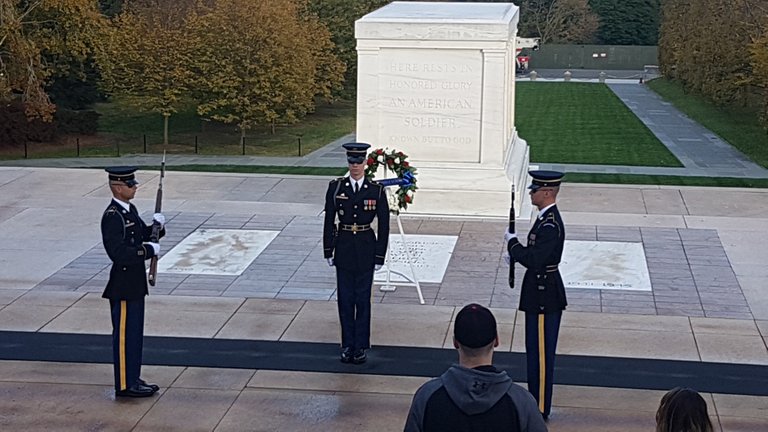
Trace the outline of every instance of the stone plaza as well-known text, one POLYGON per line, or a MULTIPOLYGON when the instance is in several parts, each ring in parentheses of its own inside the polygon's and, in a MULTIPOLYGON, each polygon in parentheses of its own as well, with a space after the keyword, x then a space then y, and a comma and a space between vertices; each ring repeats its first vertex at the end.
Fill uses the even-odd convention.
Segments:
MULTIPOLYGON (((201 230, 246 230, 272 234, 256 243, 266 245, 245 267, 230 274, 161 273, 147 300, 145 374, 163 387, 160 396, 147 400, 115 402, 112 396, 108 308, 101 296, 110 263, 101 246, 97 223, 108 199, 105 174, 97 169, 0 167, 0 326, 2 330, 0 384, 3 430, 360 430, 401 430, 413 392, 429 376, 437 375, 456 359, 451 346, 451 323, 458 308, 471 301, 491 305, 499 321, 501 342, 496 358, 519 382, 524 380, 522 315, 515 310, 518 292, 508 287, 500 237, 506 221, 497 219, 402 216, 406 234, 456 239, 443 275, 421 284, 427 305, 419 305, 414 287, 400 286, 393 292, 373 291, 373 345, 369 363, 362 366, 342 365, 337 358, 339 332, 334 293, 334 273, 321 258, 322 196, 328 177, 169 172, 166 181, 167 236, 162 245, 169 256, 184 239, 201 230)), ((685 384, 705 391, 715 423, 725 431, 759 431, 768 426, 768 400, 764 388, 768 355, 768 302, 765 291, 768 251, 768 191, 713 188, 565 184, 560 203, 567 226, 567 240, 642 244, 652 289, 648 291, 609 286, 568 287, 569 303, 561 331, 553 416, 548 426, 554 431, 646 431, 652 429, 654 412, 666 387, 685 384), (724 376, 745 378, 736 388, 728 387, 724 376), (696 378, 695 370, 711 370, 696 378), (596 363, 606 367, 590 373, 596 363)), ((143 185, 135 202, 148 218, 157 172, 139 172, 143 185)))

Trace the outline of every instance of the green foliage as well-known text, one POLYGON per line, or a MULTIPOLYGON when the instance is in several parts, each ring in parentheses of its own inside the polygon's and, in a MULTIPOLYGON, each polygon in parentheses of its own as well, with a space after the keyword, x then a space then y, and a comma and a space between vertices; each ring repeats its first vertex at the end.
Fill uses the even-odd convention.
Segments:
POLYGON ((522 37, 541 37, 541 43, 577 43, 582 44, 594 42, 595 35, 598 27, 598 18, 586 0, 521 0, 517 3, 521 8, 518 34, 522 37))
POLYGON ((106 16, 111 18, 116 16, 120 14, 123 10, 123 0, 98 0, 99 10, 106 16))
POLYGON ((225 123, 237 124, 242 136, 255 126, 295 122, 315 108, 315 95, 327 96, 341 82, 343 68, 331 51, 330 36, 325 28, 312 16, 300 16, 297 0, 219 0, 210 11, 195 18, 191 26, 193 39, 197 41, 192 72, 199 102, 198 114, 225 123))
POLYGON ((366 14, 388 4, 392 0, 308 0, 307 12, 317 16, 330 32, 334 53, 346 68, 343 91, 340 92, 342 96, 348 97, 355 94, 357 79, 357 62, 356 41, 354 31, 354 22, 366 14))
POLYGON ((98 88, 100 76, 93 62, 89 60, 88 61, 70 66, 66 72, 54 72, 45 89, 51 100, 57 107, 57 111, 63 109, 80 110, 88 108, 94 103, 102 99, 103 95, 98 88))
POLYGON ((49 122, 55 109, 44 88, 53 76, 85 77, 78 73, 82 65, 90 59, 104 23, 95 3, 89 0, 62 0, 26 1, 0 0, 0 101, 7 102, 16 99, 22 101, 26 114, 31 118, 41 118, 49 122))
POLYGON ((680 82, 686 91, 702 95, 719 105, 737 105, 766 106, 765 92, 768 85, 768 78, 760 73, 761 54, 767 47, 760 42, 767 29, 768 8, 764 0, 668 0, 662 3, 662 20, 659 46, 661 70, 666 77, 680 82))
POLYGON ((600 43, 611 45, 656 45, 658 41, 660 4, 660 0, 588 0, 591 7, 599 16, 600 24, 597 36, 600 43))
POLYGON ((98 124, 99 114, 94 110, 78 110, 58 109, 55 114, 55 121, 57 128, 57 133, 62 134, 75 134, 92 135, 96 133, 98 129, 98 124))
POLYGON ((625 165, 638 166, 661 166, 678 167, 682 165, 667 149, 606 85, 585 83, 536 83, 521 82, 516 85, 516 101, 515 120, 519 134, 530 144, 531 162, 555 163, 625 165))
POLYGON ((0 104, 0 148, 7 147, 15 147, 23 145, 27 139, 27 132, 28 122, 23 105, 18 101, 13 101, 9 103, 0 104))

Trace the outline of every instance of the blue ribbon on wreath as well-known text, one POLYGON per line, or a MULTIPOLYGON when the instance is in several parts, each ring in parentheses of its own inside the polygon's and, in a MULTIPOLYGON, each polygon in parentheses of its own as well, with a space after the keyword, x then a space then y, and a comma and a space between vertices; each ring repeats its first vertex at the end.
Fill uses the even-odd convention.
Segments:
POLYGON ((405 171, 402 177, 398 178, 393 178, 387 179, 377 180, 377 184, 378 183, 385 187, 396 186, 407 187, 414 183, 414 175, 409 171, 405 171))

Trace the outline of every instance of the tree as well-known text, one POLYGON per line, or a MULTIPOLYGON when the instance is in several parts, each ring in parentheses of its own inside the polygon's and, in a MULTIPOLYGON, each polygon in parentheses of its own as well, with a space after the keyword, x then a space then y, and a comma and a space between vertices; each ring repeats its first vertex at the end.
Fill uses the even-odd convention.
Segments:
POLYGON ((768 124, 768 95, 765 91, 768 87, 768 41, 765 34, 768 29, 768 10, 764 0, 666 0, 662 4, 662 15, 659 43, 661 69, 664 75, 681 83, 685 90, 703 95, 719 105, 736 104, 758 108, 763 114, 764 121, 768 124))
POLYGON ((392 0, 309 0, 307 8, 308 12, 317 16, 330 33, 333 44, 333 52, 346 67, 344 78, 344 96, 355 95, 357 80, 357 62, 356 41, 354 31, 354 25, 355 21, 370 12, 388 4, 392 0))
POLYGON ((589 0, 589 4, 598 16, 600 23, 597 36, 600 43, 612 45, 656 45, 658 41, 659 22, 660 0, 625 0, 621 1, 611 0, 589 0))
POLYGON ((752 32, 755 35, 753 43, 749 45, 750 58, 754 73, 751 84, 758 88, 761 94, 760 113, 760 117, 764 125, 768 130, 768 5, 762 4, 756 4, 746 10, 752 32))
POLYGON ((520 3, 521 15, 518 34, 524 37, 539 37, 542 43, 589 43, 593 41, 598 27, 598 20, 597 16, 590 7, 587 0, 522 0, 520 3))
POLYGON ((143 3, 130 7, 115 18, 102 44, 98 57, 103 86, 110 93, 121 96, 130 104, 141 110, 160 114, 163 119, 163 143, 168 144, 169 118, 187 102, 192 81, 192 66, 195 60, 193 48, 196 42, 187 24, 196 11, 192 7, 180 9, 179 4, 169 5, 143 3))
POLYGON ((83 66, 91 56, 102 27, 102 20, 95 3, 89 0, 48 0, 26 1, 0 0, 0 101, 20 100, 23 104, 28 117, 50 120, 55 109, 44 88, 54 74, 67 74, 83 66))
POLYGON ((222 122, 237 124, 243 138, 247 131, 259 125, 271 125, 273 129, 277 123, 292 123, 313 110, 316 94, 325 95, 342 80, 343 66, 330 50, 330 34, 313 16, 300 16, 300 2, 293 0, 218 0, 210 12, 196 18, 192 26, 195 37, 199 42, 194 56, 197 60, 194 70, 199 114, 222 122))

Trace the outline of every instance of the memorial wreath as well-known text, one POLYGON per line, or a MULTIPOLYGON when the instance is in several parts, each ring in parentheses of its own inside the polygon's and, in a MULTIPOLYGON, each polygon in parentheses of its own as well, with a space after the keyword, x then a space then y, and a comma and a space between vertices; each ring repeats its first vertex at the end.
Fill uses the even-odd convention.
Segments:
POLYGON ((391 207, 395 203, 390 203, 390 210, 397 213, 401 209, 406 209, 408 205, 413 202, 415 192, 418 188, 416 185, 416 169, 407 160, 407 155, 400 151, 394 149, 380 148, 372 151, 368 155, 366 165, 365 174, 369 179, 375 176, 379 166, 383 165, 385 169, 385 173, 391 170, 399 179, 409 179, 408 183, 399 187, 391 196, 396 197, 397 210, 391 207))

